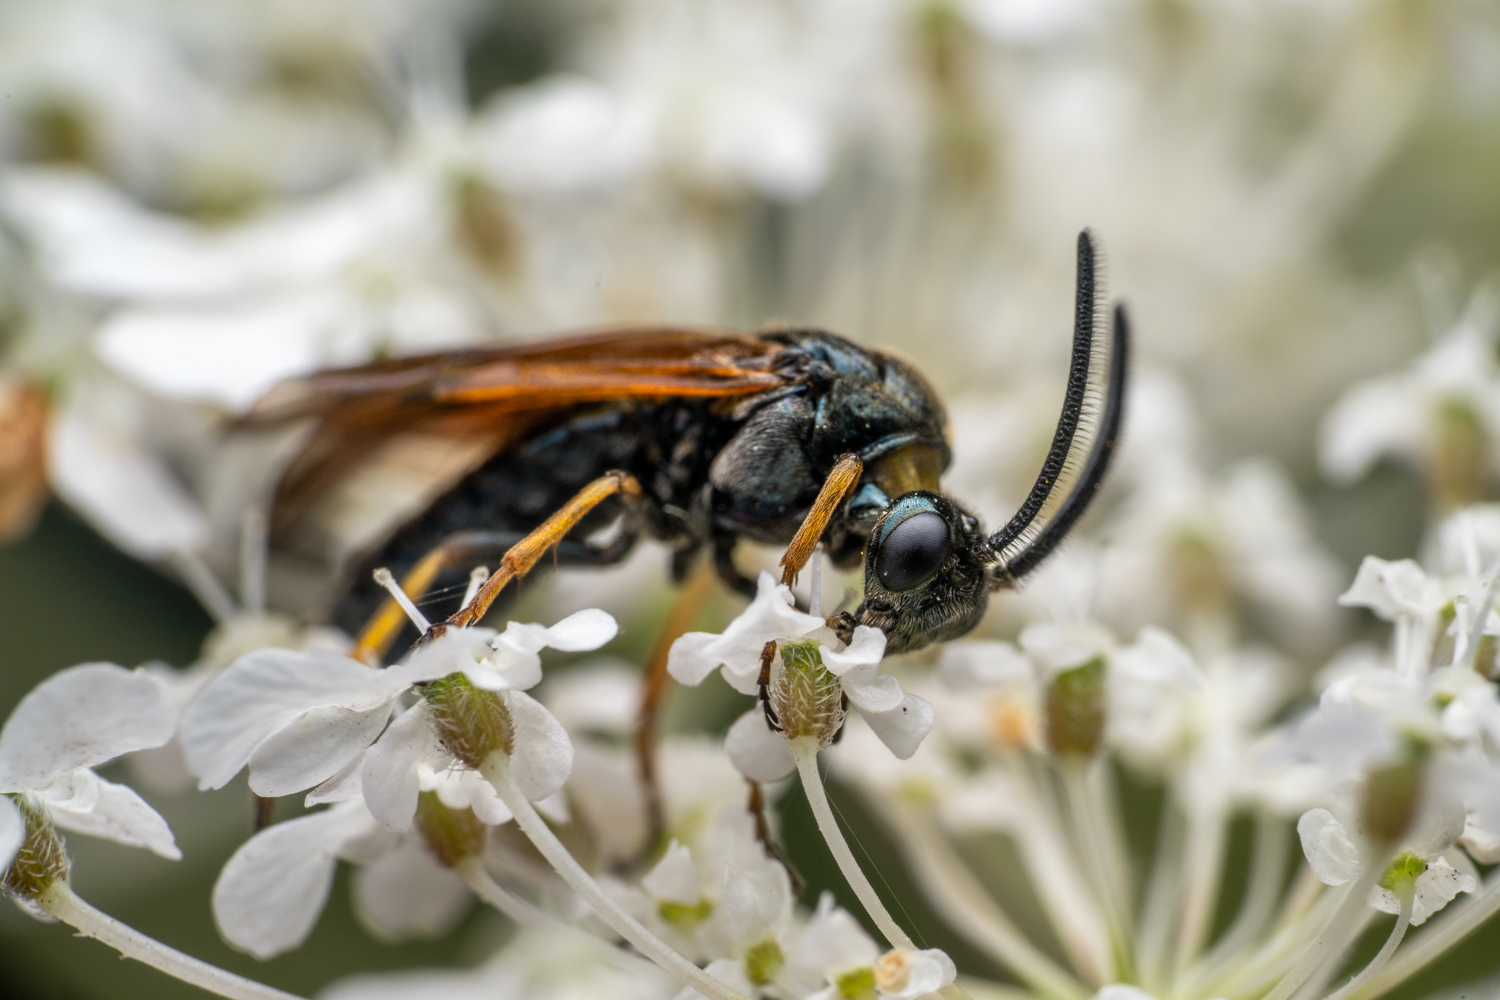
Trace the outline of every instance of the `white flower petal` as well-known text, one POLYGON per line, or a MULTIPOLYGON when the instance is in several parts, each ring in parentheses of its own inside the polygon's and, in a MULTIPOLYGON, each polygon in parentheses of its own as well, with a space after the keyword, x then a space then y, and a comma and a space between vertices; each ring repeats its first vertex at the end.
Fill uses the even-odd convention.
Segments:
POLYGON ((202 550, 211 534, 206 515, 160 461, 118 425, 84 412, 71 403, 52 419, 48 436, 48 473, 57 493, 120 549, 141 560, 158 560, 177 552, 202 550))
POLYGON ((578 652, 597 649, 612 640, 618 634, 619 628, 614 618, 602 610, 589 608, 574 613, 545 630, 547 646, 561 651, 578 652))
POLYGON ((866 626, 856 626, 849 645, 844 651, 835 651, 826 646, 820 646, 824 666, 834 675, 842 677, 859 668, 877 666, 883 658, 887 639, 881 630, 866 626))
POLYGON ((897 679, 890 674, 878 674, 871 676, 862 676, 863 670, 845 676, 842 683, 843 692, 847 695, 851 704, 864 713, 882 713, 898 709, 904 698, 904 693, 897 679))
POLYGON ((719 636, 713 633, 699 632, 689 632, 679 637, 669 650, 668 672, 677 682, 690 686, 697 686, 719 667, 720 663, 713 658, 712 649, 719 636))
POLYGON ((862 716, 870 727, 898 759, 906 760, 912 757, 932 727, 934 720, 934 713, 931 704, 918 696, 906 694, 895 708, 880 712, 861 711, 862 716))
POLYGON ((571 772, 573 753, 571 741, 560 723, 539 703, 523 692, 508 692, 509 706, 515 729, 511 765, 511 772, 523 793, 534 802, 546 799, 562 787, 571 772))
POLYGON ((19 809, 8 797, 0 796, 0 872, 6 871, 25 840, 27 832, 26 822, 19 809))
POLYGON ((761 652, 767 642, 774 639, 796 638, 827 627, 823 619, 800 612, 795 608, 790 589, 780 584, 766 571, 759 576, 757 596, 748 608, 718 636, 707 633, 688 633, 677 640, 669 654, 668 669, 672 676, 687 684, 698 684, 710 673, 722 665, 726 667, 725 678, 742 693, 754 693, 761 652))
POLYGON ((936 992, 956 979, 956 967, 950 958, 940 949, 909 950, 897 948, 882 956, 875 965, 877 987, 882 1000, 914 1000, 927 994, 936 992))
MULTIPOLYGON (((745 996, 755 996, 758 992, 746 976, 741 961, 720 958, 711 962, 703 969, 709 976, 745 996)), ((690 987, 685 987, 675 995, 674 1000, 703 1000, 704 994, 690 987)))
POLYGON ((389 668, 385 672, 401 678, 405 685, 438 679, 454 673, 488 669, 483 665, 493 651, 491 644, 498 634, 492 629, 481 627, 448 629, 436 639, 419 646, 401 663, 389 668))
POLYGON ((214 915, 222 936, 232 945, 264 960, 298 946, 308 936, 326 901, 339 852, 344 844, 369 832, 376 826, 362 805, 349 803, 277 824, 255 835, 237 850, 224 867, 214 887, 212 897, 214 915))
POLYGON ((92 807, 81 811, 59 807, 48 801, 48 812, 58 827, 132 846, 144 847, 163 857, 179 861, 181 855, 169 826, 157 812, 129 787, 107 781, 87 770, 81 770, 74 775, 74 782, 89 782, 96 787, 87 797, 92 807))
POLYGON ((336 705, 356 711, 370 710, 392 701, 410 682, 395 669, 377 670, 343 656, 320 650, 295 651, 264 648, 240 658, 209 684, 184 714, 179 736, 189 768, 200 780, 200 789, 220 788, 247 764, 260 743, 313 708, 336 705))
POLYGON ((691 850, 674 839, 663 857, 641 881, 641 885, 657 899, 690 905, 698 903, 702 896, 700 873, 694 863, 691 850))
POLYGON ((1427 869, 1416 879, 1413 906, 1412 924, 1419 927, 1430 916, 1443 908, 1461 892, 1474 892, 1479 883, 1472 875, 1457 871, 1443 859, 1439 858, 1430 862, 1427 869))
POLYGON ((784 735, 771 731, 760 706, 743 715, 729 728, 724 741, 724 749, 737 769, 749 779, 764 782, 777 781, 793 772, 796 767, 788 742, 784 735))
POLYGON ((443 748, 431 720, 430 708, 424 700, 397 718, 365 754, 360 774, 361 788, 366 805, 373 816, 387 829, 399 832, 409 829, 416 809, 420 787, 419 768, 425 763, 437 771, 448 766, 452 759, 443 748))
POLYGON ((1401 617, 1425 614, 1438 598, 1436 585, 1414 560, 1389 561, 1367 555, 1362 562, 1352 586, 1337 599, 1341 606, 1367 607, 1384 620, 1394 621, 1401 617))
POLYGON ((364 711, 356 711, 336 705, 312 709, 269 737, 258 746, 249 759, 249 787, 257 794, 268 797, 279 797, 308 789, 337 774, 371 744, 380 733, 389 717, 390 706, 383 704, 364 711))
POLYGON ((315 805, 342 802, 361 797, 361 773, 364 755, 360 755, 345 765, 340 771, 311 790, 304 799, 304 806, 311 807, 315 805))
POLYGON ((0 731, 0 792, 16 792, 41 787, 72 771, 101 764, 127 752, 160 746, 171 740, 176 723, 176 712, 153 679, 143 673, 130 671, 116 665, 98 663, 71 667, 49 677, 24 697, 0 731))
POLYGON ((726 863, 723 868, 717 910, 719 917, 732 940, 742 946, 748 946, 774 935, 775 930, 791 912, 792 902, 790 882, 785 868, 779 862, 768 862, 733 865, 726 863))
POLYGON ((496 691, 509 689, 526 690, 538 684, 542 677, 541 659, 537 653, 529 650, 519 650, 510 645, 506 636, 502 635, 495 642, 486 659, 479 664, 465 667, 463 671, 474 686, 483 690, 496 691))
POLYGON ((793 957, 797 964, 822 971, 831 980, 847 970, 873 965, 880 953, 873 940, 849 913, 835 905, 831 894, 824 891, 813 918, 809 921, 796 943, 793 957))
POLYGON ((378 939, 392 942, 418 938, 435 938, 447 933, 461 920, 471 906, 473 898, 466 886, 451 870, 439 864, 415 837, 407 837, 397 847, 370 865, 356 868, 352 881, 352 898, 359 921, 378 939))
POLYGON ((1310 867, 1321 881, 1329 885, 1339 885, 1359 877, 1363 870, 1363 861, 1360 852, 1340 822, 1327 809, 1317 808, 1304 813, 1298 821, 1297 830, 1310 867))

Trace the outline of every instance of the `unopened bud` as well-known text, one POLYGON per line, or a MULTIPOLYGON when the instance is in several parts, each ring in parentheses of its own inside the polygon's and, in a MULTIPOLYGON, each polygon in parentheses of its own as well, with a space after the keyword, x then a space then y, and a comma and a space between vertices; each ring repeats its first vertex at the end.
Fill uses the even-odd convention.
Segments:
POLYGON ((817 738, 820 747, 829 745, 840 729, 844 718, 843 691, 838 678, 823 665, 819 644, 810 640, 790 640, 779 643, 780 669, 772 671, 771 700, 781 726, 788 739, 809 736, 817 738))
POLYGON ((27 901, 34 900, 54 884, 69 879, 70 863, 61 840, 47 815, 26 794, 14 794, 9 797, 21 813, 26 827, 26 837, 0 882, 0 886, 6 894, 27 901))
POLYGON ((1089 757, 1096 753, 1102 742, 1105 724, 1105 663, 1101 657, 1095 657, 1080 665, 1064 670, 1054 677, 1046 695, 1047 741, 1049 750, 1057 757, 1089 757))
POLYGON ((466 859, 482 855, 488 843, 488 827, 468 808, 452 808, 442 803, 436 792, 424 791, 419 794, 415 823, 429 850, 439 863, 448 868, 453 868, 466 859))
POLYGON ((446 749, 459 761, 470 768, 478 769, 493 752, 500 751, 509 755, 513 748, 514 725, 503 693, 476 688, 463 673, 455 673, 427 685, 422 690, 422 696, 430 705, 438 735, 446 749))

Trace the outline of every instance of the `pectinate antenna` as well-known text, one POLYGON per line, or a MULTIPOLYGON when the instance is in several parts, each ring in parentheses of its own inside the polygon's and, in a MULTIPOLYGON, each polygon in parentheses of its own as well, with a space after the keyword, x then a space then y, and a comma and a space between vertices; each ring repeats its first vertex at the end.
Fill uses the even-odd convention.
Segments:
POLYGON ((1079 234, 1077 244, 1077 283, 1074 338, 1066 394, 1053 442, 1037 479, 1021 506, 1008 523, 991 536, 990 545, 999 554, 1023 536, 1036 519, 1064 474, 1088 394, 1097 337, 1096 323, 1103 297, 1096 278, 1098 256, 1090 231, 1084 230, 1079 234))
POLYGON ((1107 473, 1122 426, 1129 355, 1129 326, 1123 305, 1115 308, 1106 352, 1101 350, 1105 342, 1103 294, 1097 272, 1102 269, 1088 231, 1079 237, 1079 272, 1074 347, 1067 394, 1054 441, 1036 483, 1015 516, 989 539, 998 561, 991 571, 996 586, 1012 583, 1034 570, 1049 556, 1085 512, 1107 473), (1080 425, 1092 428, 1091 447, 1075 447, 1080 425))

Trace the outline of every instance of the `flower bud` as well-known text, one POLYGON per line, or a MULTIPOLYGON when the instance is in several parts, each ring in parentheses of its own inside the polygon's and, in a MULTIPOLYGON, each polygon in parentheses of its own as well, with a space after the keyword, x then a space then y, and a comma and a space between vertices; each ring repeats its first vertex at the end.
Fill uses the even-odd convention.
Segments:
POLYGON ((454 809, 442 803, 436 792, 424 791, 419 794, 415 822, 430 852, 440 864, 451 869, 466 859, 481 855, 487 846, 489 828, 468 808, 454 809))
POLYGON ((811 640, 786 640, 778 644, 780 668, 773 667, 771 698, 779 723, 788 739, 809 736, 815 737, 821 746, 829 745, 841 727, 844 717, 843 692, 840 680, 823 665, 819 643, 811 640))
POLYGON ((49 818, 27 795, 17 794, 10 797, 21 813, 26 825, 26 837, 0 882, 0 888, 7 894, 22 900, 34 900, 55 883, 69 879, 70 863, 62 842, 49 818))
POLYGON ((1046 695, 1047 743, 1049 750, 1058 757, 1089 757, 1096 753, 1102 742, 1105 723, 1105 662, 1097 656, 1080 665, 1064 670, 1054 676, 1046 695))
POLYGON ((504 693, 477 689, 463 673, 454 673, 424 686, 422 697, 429 703, 440 740, 448 751, 465 766, 478 769, 493 752, 499 751, 509 755, 513 749, 514 725, 504 693))

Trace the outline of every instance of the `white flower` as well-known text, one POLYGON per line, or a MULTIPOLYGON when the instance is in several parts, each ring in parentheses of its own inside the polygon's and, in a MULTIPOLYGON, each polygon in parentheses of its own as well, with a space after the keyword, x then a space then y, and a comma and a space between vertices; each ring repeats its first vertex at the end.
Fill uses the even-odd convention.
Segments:
MULTIPOLYGON (((101 779, 90 769, 131 751, 163 745, 173 736, 176 712, 149 675, 101 662, 72 667, 51 676, 23 698, 0 731, 0 793, 28 796, 61 828, 147 848, 166 858, 181 857, 166 821, 130 788, 101 779)), ((9 798, 0 797, 0 868, 8 867, 25 834, 20 812, 9 798)))
MULTIPOLYGON (((1410 885, 1413 905, 1411 923, 1418 926, 1462 892, 1473 892, 1479 884, 1472 874, 1456 870, 1442 855, 1451 848, 1464 828, 1462 811, 1455 816, 1435 811, 1420 819, 1391 867, 1402 866, 1407 877, 1416 874, 1410 885)), ((1321 881, 1329 885, 1340 885, 1363 876, 1369 861, 1347 800, 1334 801, 1343 818, 1324 808, 1311 809, 1300 818, 1297 827, 1307 862, 1321 881)), ((1394 880, 1389 875, 1369 891, 1369 905, 1388 913, 1398 913, 1401 899, 1385 882, 1394 880)))
POLYGON ((1367 555, 1362 562, 1355 579, 1347 591, 1337 599, 1342 606, 1368 608, 1382 619, 1393 622, 1403 618, 1414 618, 1434 614, 1441 606, 1445 597, 1439 582, 1412 560, 1389 561, 1367 555))
POLYGON ((807 1000, 837 1000, 841 997, 856 996, 873 988, 883 1000, 911 1000, 937 991, 955 981, 956 969, 950 958, 939 949, 914 950, 898 948, 882 955, 873 941, 847 912, 834 906, 831 895, 825 893, 820 899, 816 913, 803 930, 794 947, 793 958, 801 967, 818 970, 829 986, 809 996, 807 1000))
POLYGON ((1497 300, 1493 287, 1478 289, 1458 323, 1405 372, 1361 383, 1348 391, 1327 413, 1321 430, 1320 460, 1326 475, 1344 484, 1362 477, 1383 456, 1392 455, 1423 467, 1438 457, 1444 421, 1474 422, 1483 437, 1484 457, 1492 463, 1500 440, 1500 388, 1494 355, 1497 300))
MULTIPOLYGON (((205 789, 221 787, 248 763, 252 790, 267 797, 290 794, 316 785, 338 774, 382 733, 398 697, 413 685, 462 672, 477 689, 504 692, 525 718, 546 711, 518 690, 540 680, 539 649, 547 647, 576 650, 594 648, 613 637, 616 625, 606 613, 590 609, 576 614, 549 628, 513 623, 504 635, 484 628, 453 629, 417 651, 403 663, 379 671, 349 658, 321 651, 262 650, 243 657, 207 686, 184 715, 181 738, 188 765, 205 789)), ((406 754, 399 761, 414 768, 418 761, 406 754)), ((415 790, 415 771, 406 787, 415 790)))
MULTIPOLYGON (((756 599, 721 634, 687 633, 675 642, 669 654, 668 671, 682 683, 697 685, 716 669, 741 693, 758 693, 762 652, 767 643, 806 640, 816 643, 823 668, 837 680, 837 690, 830 692, 830 714, 843 718, 837 704, 840 691, 899 759, 909 759, 933 725, 932 707, 926 700, 905 693, 894 676, 878 673, 886 641, 880 630, 859 625, 846 648, 822 618, 796 610, 789 587, 777 583, 768 571, 760 574, 756 599)), ((758 781, 776 781, 796 769, 786 737, 771 731, 759 707, 739 718, 726 735, 725 748, 743 773, 758 781)), ((780 647, 772 664, 773 685, 784 669, 780 647)), ((826 743, 838 729, 834 724, 822 735, 826 743)))
POLYGON ((828 628, 824 619, 797 610, 790 589, 776 581, 770 573, 763 571, 758 578, 757 595, 750 605, 719 634, 698 632, 685 633, 673 645, 669 653, 668 672, 679 682, 692 686, 700 685, 714 670, 722 668, 720 676, 741 694, 757 694, 762 650, 769 641, 825 634, 828 628))

